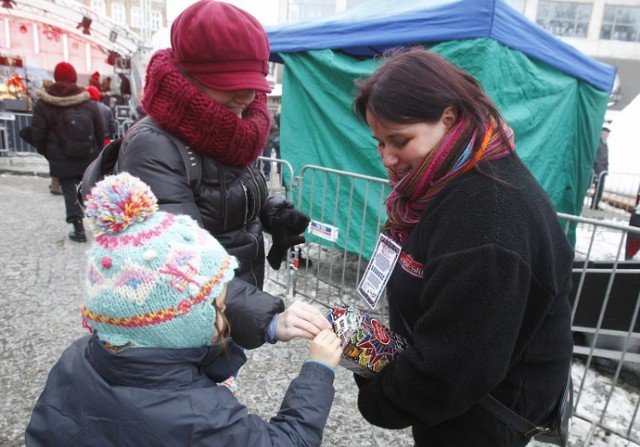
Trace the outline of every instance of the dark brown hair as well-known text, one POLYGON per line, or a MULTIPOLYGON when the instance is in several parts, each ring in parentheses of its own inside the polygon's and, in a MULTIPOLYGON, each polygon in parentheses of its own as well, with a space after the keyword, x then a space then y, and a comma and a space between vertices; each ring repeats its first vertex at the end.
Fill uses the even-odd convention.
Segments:
POLYGON ((227 342, 230 337, 231 331, 230 324, 224 313, 218 306, 214 298, 212 304, 216 310, 216 314, 220 314, 223 322, 221 327, 219 327, 217 317, 214 324, 216 330, 217 338, 216 343, 219 343, 225 353, 227 350, 227 342))
POLYGON ((358 92, 354 102, 355 113, 361 119, 366 121, 367 110, 377 118, 399 123, 434 122, 438 121, 447 107, 451 106, 457 111, 457 119, 468 117, 473 130, 478 130, 477 144, 481 144, 484 134, 483 128, 488 115, 493 117, 499 125, 503 120, 499 111, 492 101, 484 92, 480 84, 473 76, 449 62, 439 55, 420 47, 407 48, 390 50, 384 54, 385 63, 369 78, 356 81, 358 92))

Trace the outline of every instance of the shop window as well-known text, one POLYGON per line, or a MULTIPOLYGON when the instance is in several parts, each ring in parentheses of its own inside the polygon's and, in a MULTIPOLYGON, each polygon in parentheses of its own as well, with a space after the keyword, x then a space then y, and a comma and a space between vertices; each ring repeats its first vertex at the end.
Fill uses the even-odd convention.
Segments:
POLYGON ((289 0, 288 5, 288 21, 306 21, 319 19, 333 15, 336 11, 336 4, 335 0, 289 0))
POLYGON ((152 11, 151 14, 151 30, 153 31, 157 31, 161 28, 162 24, 162 13, 157 11, 152 11))
POLYGON ((612 40, 631 41, 635 42, 640 41, 640 8, 636 7, 610 6, 608 4, 605 8, 600 34, 600 38, 604 40, 612 40))
POLYGON ((91 7, 93 10, 101 15, 106 15, 106 8, 105 1, 103 0, 91 0, 91 7))
POLYGON ((588 28, 593 4, 588 3, 549 1, 540 1, 538 7, 536 23, 548 31, 557 36, 573 37, 587 37, 588 28))
POLYGON ((142 11, 140 7, 131 7, 130 11, 131 17, 131 21, 130 25, 133 27, 137 28, 141 28, 143 20, 142 19, 142 11))
POLYGON ((125 7, 123 3, 112 3, 111 8, 111 17, 113 21, 119 24, 126 25, 126 18, 125 7))

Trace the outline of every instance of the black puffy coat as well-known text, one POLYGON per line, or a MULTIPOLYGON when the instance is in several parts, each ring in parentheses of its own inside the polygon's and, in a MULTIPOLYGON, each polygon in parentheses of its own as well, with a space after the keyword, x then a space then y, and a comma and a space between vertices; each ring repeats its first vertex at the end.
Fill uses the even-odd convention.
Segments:
POLYGON ((81 178, 85 169, 96 157, 101 147, 104 137, 104 128, 101 115, 96 103, 90 99, 90 94, 73 83, 56 82, 45 91, 39 91, 39 98, 34 107, 31 129, 32 144, 49 162, 51 175, 60 178, 81 178), (62 115, 61 110, 68 107, 80 108, 92 117, 96 144, 95 151, 87 153, 86 157, 73 158, 65 156, 58 146, 54 131, 55 126, 59 125, 62 115))
POLYGON ((267 186, 263 174, 253 167, 234 167, 222 165, 208 156, 201 156, 202 172, 199 184, 193 190, 187 179, 186 168, 182 156, 169 137, 163 130, 142 126, 134 126, 128 133, 121 147, 117 168, 119 172, 125 171, 147 183, 158 199, 159 208, 170 213, 189 215, 211 234, 216 237, 228 252, 237 258, 240 263, 235 276, 262 289, 264 277, 265 257, 263 230, 271 233, 274 217, 281 208, 291 204, 280 197, 268 196, 267 186))

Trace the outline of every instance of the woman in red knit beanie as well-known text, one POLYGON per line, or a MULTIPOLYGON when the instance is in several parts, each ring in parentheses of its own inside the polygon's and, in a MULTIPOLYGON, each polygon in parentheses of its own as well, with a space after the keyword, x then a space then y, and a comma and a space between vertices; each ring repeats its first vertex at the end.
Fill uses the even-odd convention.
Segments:
MULTIPOLYGON (((171 48, 157 51, 148 64, 142 104, 147 115, 129 130, 120 150, 118 168, 142 179, 156 195, 160 208, 173 213, 189 215, 221 242, 225 249, 240 261, 234 276, 259 289, 263 287, 265 264, 264 230, 272 234, 273 245, 268 257, 271 266, 278 269, 288 247, 304 242, 303 234, 310 220, 281 196, 269 195, 265 178, 254 165, 265 144, 272 122, 266 106, 266 94, 271 90, 266 79, 270 49, 266 32, 255 18, 243 10, 229 4, 212 0, 202 0, 185 9, 174 21, 171 30, 171 48), (189 180, 184 160, 173 139, 178 139, 196 153, 195 162, 202 174, 195 185, 189 180)), ((281 314, 282 301, 257 289, 251 307, 251 319, 243 318, 242 312, 234 312, 232 299, 227 313, 235 340, 234 329, 241 331, 255 323, 259 336, 240 344, 247 348, 257 347, 265 342, 285 341, 298 336, 310 339, 330 325, 320 310, 306 303, 296 302, 281 314)))

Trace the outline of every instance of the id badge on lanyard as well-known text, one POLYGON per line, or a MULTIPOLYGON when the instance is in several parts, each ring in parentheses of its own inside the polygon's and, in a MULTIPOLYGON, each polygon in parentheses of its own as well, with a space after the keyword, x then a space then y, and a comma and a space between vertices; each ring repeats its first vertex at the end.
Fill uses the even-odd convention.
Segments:
POLYGON ((395 241, 380 233, 374 252, 361 280, 358 286, 357 291, 369 306, 374 310, 382 295, 387 283, 401 252, 401 247, 395 241))

